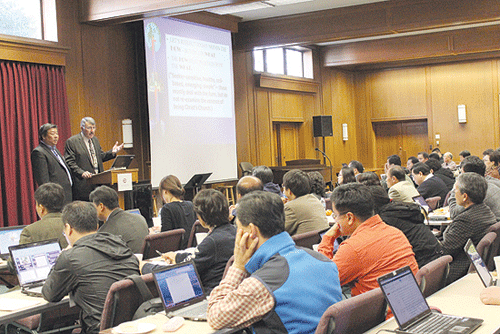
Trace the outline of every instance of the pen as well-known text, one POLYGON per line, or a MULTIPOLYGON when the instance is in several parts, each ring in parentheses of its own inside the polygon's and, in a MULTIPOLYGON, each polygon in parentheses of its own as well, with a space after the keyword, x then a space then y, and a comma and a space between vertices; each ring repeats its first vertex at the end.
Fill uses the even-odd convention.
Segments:
POLYGON ((161 256, 163 255, 160 251, 156 250, 155 251, 156 253, 161 256))

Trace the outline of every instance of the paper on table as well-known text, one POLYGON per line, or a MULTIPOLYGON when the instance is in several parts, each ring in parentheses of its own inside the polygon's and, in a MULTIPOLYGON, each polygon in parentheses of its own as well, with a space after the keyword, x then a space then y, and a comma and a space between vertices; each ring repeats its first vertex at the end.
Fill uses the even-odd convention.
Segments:
POLYGON ((16 311, 16 310, 25 308, 33 306, 39 304, 43 301, 43 299, 39 300, 18 299, 6 298, 2 298, 1 300, 0 307, 0 311, 16 311))

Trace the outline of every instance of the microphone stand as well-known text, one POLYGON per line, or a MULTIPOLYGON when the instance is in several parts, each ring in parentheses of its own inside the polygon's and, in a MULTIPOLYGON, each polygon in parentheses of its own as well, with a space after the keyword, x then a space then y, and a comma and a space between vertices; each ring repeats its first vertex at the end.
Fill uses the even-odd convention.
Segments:
POLYGON ((314 149, 319 152, 323 155, 326 163, 326 159, 328 159, 330 165, 329 170, 330 168, 330 180, 329 185, 330 191, 333 191, 333 168, 332 163, 330 159, 326 154, 326 153, 317 148, 314 149))

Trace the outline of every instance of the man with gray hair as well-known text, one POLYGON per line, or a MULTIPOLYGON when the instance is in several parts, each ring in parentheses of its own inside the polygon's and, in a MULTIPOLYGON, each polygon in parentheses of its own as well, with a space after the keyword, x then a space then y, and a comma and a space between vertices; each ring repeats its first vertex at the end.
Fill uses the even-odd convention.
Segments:
POLYGON ((89 194, 96 187, 87 181, 93 175, 104 171, 103 162, 113 159, 116 155, 123 147, 123 142, 120 146, 117 141, 110 151, 104 152, 101 148, 99 141, 95 136, 96 126, 95 120, 91 117, 85 117, 80 121, 81 133, 73 136, 68 139, 65 144, 65 160, 71 171, 73 178, 73 200, 78 200, 89 201, 89 194))

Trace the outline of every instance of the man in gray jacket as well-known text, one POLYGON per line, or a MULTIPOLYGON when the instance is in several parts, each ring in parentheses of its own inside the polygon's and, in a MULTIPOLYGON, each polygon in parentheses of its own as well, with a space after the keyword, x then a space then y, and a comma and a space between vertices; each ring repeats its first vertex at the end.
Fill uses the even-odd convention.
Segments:
POLYGON ((42 293, 45 299, 51 302, 59 301, 69 294, 71 299, 82 309, 81 320, 83 333, 99 333, 100 321, 106 296, 110 287, 113 283, 133 274, 139 274, 139 262, 120 237, 107 233, 97 233, 98 225, 97 213, 92 203, 76 201, 69 204, 64 208, 62 218, 65 225, 65 232, 71 248, 62 251, 50 273, 42 289, 42 293))

